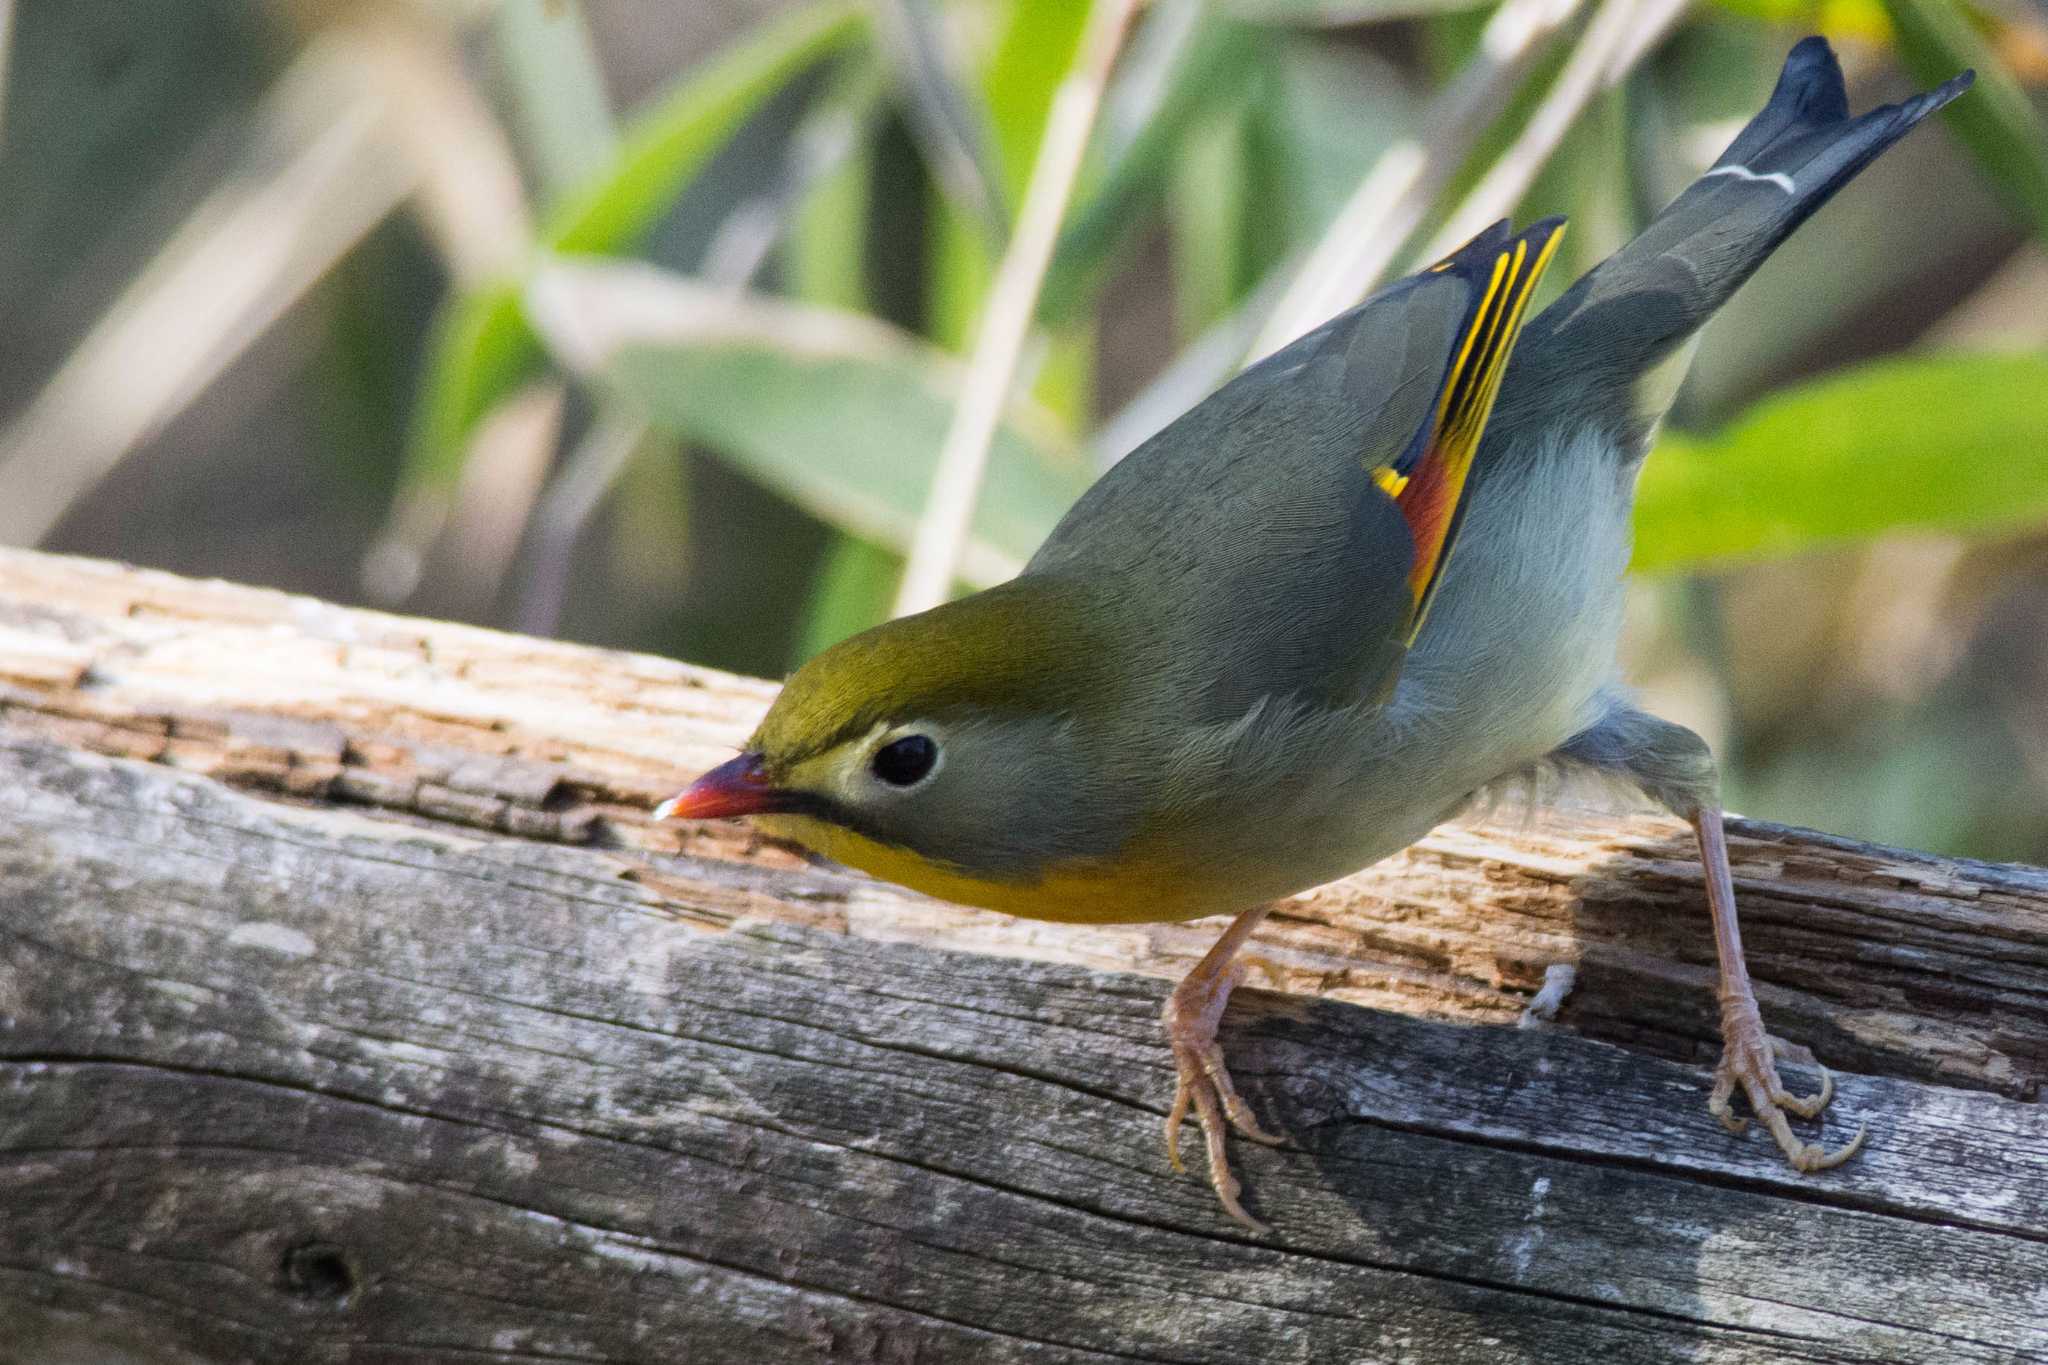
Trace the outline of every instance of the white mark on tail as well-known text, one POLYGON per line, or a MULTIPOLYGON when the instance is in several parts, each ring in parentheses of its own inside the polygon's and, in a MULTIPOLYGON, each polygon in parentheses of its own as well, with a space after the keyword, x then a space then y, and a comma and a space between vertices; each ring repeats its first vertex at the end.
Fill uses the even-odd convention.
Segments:
POLYGON ((1733 164, 1714 168, 1706 172, 1704 178, 1724 175, 1736 177, 1743 180, 1774 184, 1789 196, 1796 194, 1796 186, 1792 176, 1779 172, 1759 174, 1742 165, 1733 164))

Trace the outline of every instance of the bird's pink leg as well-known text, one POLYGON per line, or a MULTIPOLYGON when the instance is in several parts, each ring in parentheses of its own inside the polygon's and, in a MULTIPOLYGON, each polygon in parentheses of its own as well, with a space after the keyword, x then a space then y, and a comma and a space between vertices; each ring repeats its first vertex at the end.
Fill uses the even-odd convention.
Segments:
POLYGON ((1178 1086, 1165 1131, 1168 1156, 1175 1171, 1183 1170, 1178 1141, 1180 1127, 1192 1106, 1204 1132, 1212 1185, 1226 1213, 1256 1233, 1267 1229, 1245 1212, 1239 1200, 1241 1186, 1229 1168, 1226 1136, 1230 1127, 1251 1140, 1277 1146, 1284 1140, 1262 1129, 1233 1085, 1216 1033, 1231 991, 1241 982, 1250 964, 1236 954, 1271 908, 1263 905, 1241 913, 1199 963, 1168 997, 1163 1017, 1178 1072, 1178 1086))
POLYGON ((1833 1151, 1799 1140, 1791 1131, 1785 1111, 1815 1118, 1832 1099, 1833 1082, 1823 1067, 1819 1094, 1805 1098, 1786 1091, 1775 1069, 1778 1043, 1765 1032, 1748 974, 1741 942, 1720 810, 1711 804, 1696 811, 1691 820, 1700 848, 1719 964, 1718 994, 1724 1049, 1709 1102, 1710 1111, 1732 1132, 1744 1132, 1749 1121, 1734 1116, 1729 1102, 1739 1085, 1753 1113, 1765 1124, 1795 1170, 1807 1172, 1831 1168, 1851 1158, 1866 1137, 1863 1129, 1847 1144, 1833 1151))

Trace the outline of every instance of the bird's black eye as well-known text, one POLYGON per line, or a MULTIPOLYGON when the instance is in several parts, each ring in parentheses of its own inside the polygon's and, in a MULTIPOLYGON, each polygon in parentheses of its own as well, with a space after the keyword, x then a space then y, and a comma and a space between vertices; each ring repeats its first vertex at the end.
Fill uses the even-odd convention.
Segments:
POLYGON ((876 750, 871 761, 871 769, 878 779, 893 786, 909 787, 920 781, 932 771, 939 754, 938 745, 926 735, 910 734, 891 742, 876 750))

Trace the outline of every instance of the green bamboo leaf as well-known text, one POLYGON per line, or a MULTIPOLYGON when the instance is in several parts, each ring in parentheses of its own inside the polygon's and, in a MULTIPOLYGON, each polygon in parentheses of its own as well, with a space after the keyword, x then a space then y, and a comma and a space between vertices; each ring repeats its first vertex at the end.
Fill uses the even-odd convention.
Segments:
POLYGON ((494 49, 502 72, 510 119, 519 146, 545 198, 582 184, 591 167, 608 163, 616 153, 618 133, 593 38, 580 5, 541 0, 506 0, 498 7, 491 28, 494 49))
MULTIPOLYGON (((898 554, 906 550, 923 505, 956 398, 961 369, 955 360, 897 329, 862 316, 714 290, 646 265, 559 263, 541 269, 527 292, 527 308, 559 361, 641 411, 660 429, 708 447, 823 521, 898 554)), ((997 434, 963 577, 979 587, 1013 574, 1090 480, 1078 453, 1063 443, 1050 416, 1020 405, 997 434)))
POLYGON ((1975 70, 1978 78, 1972 91, 1942 112, 1949 125, 1978 158, 1988 177, 2035 232, 2048 240, 2048 131, 2023 88, 2003 66, 1956 0, 1884 0, 1896 29, 1899 52, 1905 64, 1925 86, 1939 83, 1967 67, 1975 70))
POLYGON ((1280 25, 1330 27, 1408 19, 1482 8, 1493 0, 1221 0, 1224 13, 1251 22, 1280 25))
POLYGON ((1838 41, 1846 36, 1880 43, 1889 36, 1891 29, 1883 12, 1884 0, 1827 0, 1823 24, 1820 0, 1716 0, 1720 9, 1739 16, 1777 25, 1793 25, 1805 30, 1820 25, 1838 41))
POLYGON ((782 267, 787 292, 803 301, 858 312, 872 311, 868 285, 867 243, 864 228, 871 218, 877 186, 874 139, 870 132, 862 137, 845 161, 815 181, 798 205, 783 240, 782 267))
MULTIPOLYGON (((1077 59, 1093 0, 1010 0, 1004 11, 1001 31, 976 85, 992 139, 1004 200, 1012 213, 1021 210, 1055 97, 1077 59)), ((926 330, 948 349, 968 351, 1001 255, 1001 242, 992 238, 986 223, 965 213, 953 199, 941 197, 936 205, 926 330)), ((1086 324, 1071 319, 1068 326, 1053 330, 1035 381, 1034 396, 1073 427, 1082 423, 1092 394, 1093 354, 1086 324)))
POLYGON ((1387 146, 1413 129, 1416 110, 1397 68, 1372 54, 1349 51, 1327 41, 1285 32, 1267 35, 1261 50, 1271 84, 1253 110, 1257 142, 1270 166, 1273 194, 1261 211, 1285 229, 1284 246, 1289 250, 1305 248, 1320 237, 1387 146))
MULTIPOLYGON (((671 205, 724 142, 772 95, 795 76, 856 38, 865 20, 859 11, 844 4, 827 4, 800 11, 694 72, 629 126, 614 162, 565 198, 550 218, 543 240, 553 248, 603 254, 626 250, 671 205)), ((447 484, 461 468, 469 437, 485 414, 539 370, 542 351, 520 309, 518 282, 496 280, 451 298, 443 307, 425 373, 402 496, 408 500, 447 484)))
POLYGON ((1004 203, 1000 178, 991 158, 989 135, 981 109, 970 101, 937 0, 874 0, 877 45, 894 70, 905 125, 918 146, 927 171, 957 209, 998 236, 1006 229, 1012 208, 1004 203))
MULTIPOLYGON (((1076 53, 1089 8, 1088 0, 1011 0, 1002 10, 1004 26, 974 87, 992 139, 1002 198, 1012 214, 1021 207, 1052 100, 1076 53)), ((934 194, 927 331, 948 349, 966 350, 1000 256, 1000 241, 992 239, 986 221, 947 194, 934 194)))
POLYGON ((1013 0, 1006 26, 981 81, 1007 200, 1014 207, 1021 206, 1055 92, 1073 64, 1090 9, 1089 0, 1013 0))
POLYGON ((836 535, 823 556, 803 612, 794 662, 802 662, 828 647, 886 619, 904 566, 901 557, 858 537, 844 534, 836 535))
MULTIPOLYGON (((877 313, 866 260, 868 231, 855 230, 874 221, 877 155, 872 134, 844 164, 817 181, 801 204, 786 237, 783 274, 790 297, 805 304, 856 313, 877 313)), ((836 529, 819 562, 800 614, 792 665, 802 662, 831 644, 887 619, 902 566, 901 558, 859 538, 836 529)), ((927 17, 922 7, 902 9, 920 23, 927 17)), ((864 105, 876 98, 863 90, 856 96, 864 105)))
POLYGON ((403 498, 408 500, 426 490, 451 485, 461 467, 471 432, 490 410, 538 370, 538 342, 523 316, 517 287, 502 282, 451 298, 442 308, 430 337, 420 396, 414 412, 403 498))
POLYGON ((657 221, 722 145, 767 99, 820 60, 845 47, 866 30, 865 13, 847 4, 833 3, 801 8, 695 72, 627 126, 617 159, 551 214, 543 235, 546 246, 565 253, 619 253, 629 248, 657 221))
POLYGON ((1204 18, 1171 59, 1158 100, 1122 149, 1110 157, 1096 183, 1085 188, 1063 228, 1039 303, 1040 321, 1053 325, 1069 322, 1087 308, 1122 243, 1148 220, 1148 214, 1162 198, 1181 145, 1192 129, 1244 98, 1254 72, 1261 69, 1261 32, 1243 25, 1204 18))
POLYGON ((1241 92, 1239 100, 1219 108, 1193 128, 1177 147, 1166 196, 1172 254, 1175 318, 1185 340, 1227 315, 1277 255, 1271 219, 1263 216, 1264 198, 1273 188, 1254 152, 1252 110, 1265 83, 1241 92))
POLYGON ((1774 557, 1895 530, 1936 530, 1988 535, 2048 524, 2048 354, 2027 355, 1951 354, 1876 361, 1768 398, 1718 435, 1699 439, 1668 432, 1644 468, 1637 496, 1635 568, 1647 572, 1711 568, 1774 557))
MULTIPOLYGON (((939 382, 942 372, 929 358, 916 363, 901 355, 794 353, 767 340, 706 339, 697 342, 624 348, 606 369, 602 381, 629 401, 643 405, 652 422, 674 435, 702 443, 825 522, 901 554, 906 551, 936 466, 955 386, 939 382)), ((980 548, 963 568, 977 587, 1009 577, 1084 487, 1085 479, 1064 479, 1014 426, 997 437, 976 519, 980 548)))

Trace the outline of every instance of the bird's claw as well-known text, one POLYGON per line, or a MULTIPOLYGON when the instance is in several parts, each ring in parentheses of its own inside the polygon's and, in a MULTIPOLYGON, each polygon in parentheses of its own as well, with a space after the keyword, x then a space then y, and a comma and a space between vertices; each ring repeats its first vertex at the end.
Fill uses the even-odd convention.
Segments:
POLYGON ((1233 1129, 1246 1138, 1272 1147, 1282 1145, 1285 1139, 1264 1129, 1234 1086, 1215 1033, 1229 994, 1245 975, 1245 963, 1234 963, 1211 979, 1188 978, 1169 996, 1163 1016, 1178 1075, 1176 1094, 1164 1127, 1168 1158, 1175 1172, 1185 1171, 1179 1148, 1179 1129, 1192 1108, 1203 1131, 1212 1187, 1227 1214, 1254 1232, 1266 1233, 1267 1227, 1247 1214, 1240 1201, 1241 1186, 1229 1167, 1227 1133, 1233 1129))
POLYGON ((1765 1032, 1753 1000, 1731 1002, 1723 1011, 1724 1052, 1715 1072, 1715 1081, 1708 1103, 1709 1110, 1731 1133, 1745 1133, 1751 1120, 1734 1115, 1730 1101, 1739 1087, 1753 1114, 1765 1125, 1794 1169, 1806 1173, 1832 1168, 1850 1159, 1862 1146, 1868 1129, 1862 1127, 1848 1143, 1832 1151, 1818 1144, 1801 1141, 1790 1129, 1787 1112, 1809 1119, 1819 1116, 1833 1098, 1834 1084, 1826 1068, 1816 1063, 1822 1081, 1819 1093, 1809 1096, 1794 1095, 1785 1088, 1775 1069, 1783 1044, 1765 1032))

